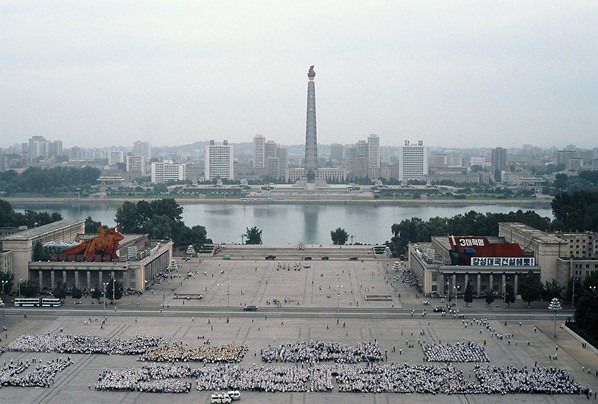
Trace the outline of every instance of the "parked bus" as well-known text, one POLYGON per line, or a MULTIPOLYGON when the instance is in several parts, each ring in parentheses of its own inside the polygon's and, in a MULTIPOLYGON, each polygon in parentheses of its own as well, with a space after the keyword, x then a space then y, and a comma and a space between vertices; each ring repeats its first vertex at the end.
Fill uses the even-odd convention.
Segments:
POLYGON ((41 301, 41 306, 44 307, 60 307, 63 303, 61 299, 55 298, 42 298, 41 301))
POLYGON ((19 307, 58 307, 62 305, 62 300, 55 298, 42 298, 36 297, 38 298, 15 298, 14 302, 14 306, 19 307))

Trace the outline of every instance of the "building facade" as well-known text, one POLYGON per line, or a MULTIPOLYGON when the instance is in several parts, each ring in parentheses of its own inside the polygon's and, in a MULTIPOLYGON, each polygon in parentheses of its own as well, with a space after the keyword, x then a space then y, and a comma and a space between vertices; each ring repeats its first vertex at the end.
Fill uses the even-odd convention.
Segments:
POLYGON ((216 144, 212 139, 208 145, 206 145, 205 154, 205 180, 226 179, 230 180, 234 179, 234 159, 233 146, 228 144, 226 140, 221 144, 216 144))
POLYGON ((160 162, 151 162, 151 183, 164 183, 172 181, 183 181, 187 180, 187 169, 186 164, 182 163, 175 163, 169 160, 167 160, 160 162))
POLYGON ((419 141, 415 144, 411 144, 407 139, 403 146, 399 147, 399 179, 400 181, 412 179, 422 180, 429 174, 428 156, 428 151, 426 146, 424 146, 423 141, 419 141))

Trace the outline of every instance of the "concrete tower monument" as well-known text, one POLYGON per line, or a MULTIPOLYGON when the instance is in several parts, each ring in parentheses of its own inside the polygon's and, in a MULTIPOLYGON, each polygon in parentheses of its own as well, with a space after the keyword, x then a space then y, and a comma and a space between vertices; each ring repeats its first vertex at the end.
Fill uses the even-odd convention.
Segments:
POLYGON ((315 85, 314 79, 316 74, 313 65, 309 68, 308 75, 307 107, 306 122, 305 160, 305 175, 307 183, 314 183, 317 175, 317 142, 316 119, 315 85))

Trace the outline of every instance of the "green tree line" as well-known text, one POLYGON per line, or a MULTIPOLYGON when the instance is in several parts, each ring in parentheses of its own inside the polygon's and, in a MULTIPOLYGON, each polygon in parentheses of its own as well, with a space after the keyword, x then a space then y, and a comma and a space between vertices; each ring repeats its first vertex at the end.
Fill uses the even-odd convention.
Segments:
MULTIPOLYGON (((190 228, 183 223, 182 216, 183 209, 173 198, 165 198, 148 202, 143 200, 136 203, 130 202, 125 202, 117 209, 115 220, 120 225, 119 229, 121 233, 147 233, 153 239, 171 239, 176 247, 182 246, 193 245, 198 246, 203 244, 212 242, 207 236, 207 232, 204 226, 197 225, 190 228)), ((98 224, 88 217, 86 224, 91 225, 98 224)))
POLYGON ((0 226, 5 227, 14 227, 25 226, 32 228, 62 220, 62 216, 56 212, 51 213, 45 212, 36 212, 31 210, 27 210, 23 213, 14 211, 11 204, 4 200, 0 199, 0 226))
POLYGON ((531 210, 527 211, 518 210, 514 212, 504 213, 480 213, 473 210, 450 218, 442 217, 433 217, 426 221, 416 217, 405 219, 391 226, 392 237, 388 244, 395 256, 405 253, 409 242, 427 242, 434 236, 462 235, 479 236, 498 236, 498 222, 520 222, 543 231, 591 231, 598 232, 598 191, 583 190, 571 193, 566 192, 557 194, 551 204, 554 219, 543 217, 531 210))
POLYGON ((6 195, 22 193, 26 193, 48 195, 53 195, 68 192, 80 192, 84 194, 88 193, 91 186, 96 185, 101 172, 98 168, 88 167, 79 168, 73 167, 58 167, 47 169, 42 169, 34 167, 26 170, 20 174, 12 170, 0 172, 0 192, 4 192, 6 195))

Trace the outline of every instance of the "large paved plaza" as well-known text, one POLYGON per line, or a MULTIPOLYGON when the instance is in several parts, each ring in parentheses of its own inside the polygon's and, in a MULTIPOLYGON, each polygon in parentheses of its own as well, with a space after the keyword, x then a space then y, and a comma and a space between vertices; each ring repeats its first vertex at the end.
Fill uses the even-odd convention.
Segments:
MULTIPOLYGON (((66 305, 57 309, 24 309, 8 307, 1 323, 9 329, 1 334, 3 346, 23 334, 58 333, 96 335, 105 337, 132 338, 138 335, 160 336, 169 341, 179 340, 193 346, 201 346, 209 338, 213 347, 233 342, 249 347, 241 365, 260 364, 260 350, 270 345, 311 340, 333 341, 349 345, 376 339, 388 362, 404 362, 414 365, 424 364, 420 343, 453 343, 459 340, 473 341, 485 346, 490 365, 532 368, 536 363, 543 366, 564 368, 579 384, 598 390, 598 356, 558 326, 556 331, 557 339, 553 338, 552 313, 538 302, 531 312, 518 302, 507 309, 499 302, 488 308, 483 301, 476 301, 468 308, 458 299, 457 306, 464 319, 432 312, 434 306, 442 302, 433 298, 426 307, 413 288, 395 279, 396 273, 390 269, 394 260, 375 260, 368 257, 354 261, 343 259, 300 261, 296 259, 265 260, 256 257, 230 260, 208 258, 179 261, 179 268, 171 277, 153 285, 141 296, 126 296, 115 306, 93 303, 89 297, 76 306, 69 297, 66 305), (474 319, 486 318, 497 334, 512 334, 510 341, 494 337, 486 327, 471 324, 474 319), (180 296, 202 294, 202 300, 175 298, 175 293, 180 296), (242 311, 247 304, 259 306, 256 312, 242 311), (558 360, 549 359, 555 352, 558 345, 558 360), (105 315, 106 324, 100 327, 105 315), (301 270, 294 268, 300 262, 301 270)), ((101 370, 143 366, 136 356, 70 355, 74 363, 58 374, 55 384, 48 388, 0 387, 0 402, 76 403, 83 402, 209 402, 210 391, 193 390, 187 394, 169 394, 94 391, 101 370)), ((426 402, 441 400, 448 403, 467 402, 551 402, 558 403, 587 401, 585 396, 519 395, 440 395, 384 393, 380 394, 340 393, 336 390, 330 393, 263 393, 242 391, 242 402, 277 403, 317 403, 324 402, 367 403, 426 402)), ((1 361, 37 358, 50 359, 59 355, 7 352, 0 356, 1 361)), ((474 363, 456 363, 465 376, 473 379, 474 363)), ((190 367, 203 367, 203 363, 190 363, 190 367)))

